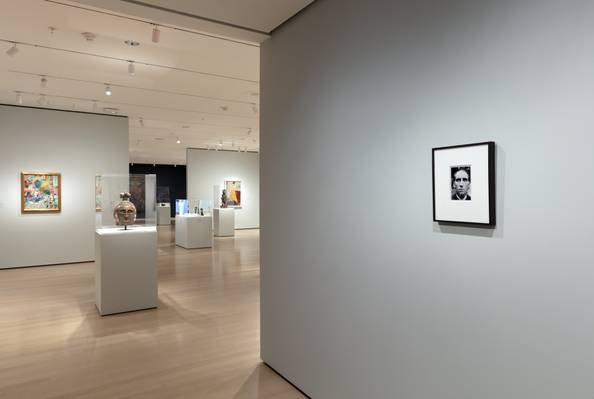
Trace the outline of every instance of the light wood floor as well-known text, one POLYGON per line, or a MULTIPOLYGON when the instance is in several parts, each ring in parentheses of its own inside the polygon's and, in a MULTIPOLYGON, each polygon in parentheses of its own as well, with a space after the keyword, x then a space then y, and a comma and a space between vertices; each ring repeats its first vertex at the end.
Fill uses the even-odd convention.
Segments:
POLYGON ((217 238, 213 249, 187 250, 174 246, 172 230, 167 227, 159 227, 158 267, 159 271, 159 309, 100 317, 94 305, 94 263, 7 270, 0 270, 0 398, 217 398, 232 399, 265 398, 283 399, 304 398, 299 392, 263 364, 259 358, 259 230, 237 231, 236 238, 217 238))

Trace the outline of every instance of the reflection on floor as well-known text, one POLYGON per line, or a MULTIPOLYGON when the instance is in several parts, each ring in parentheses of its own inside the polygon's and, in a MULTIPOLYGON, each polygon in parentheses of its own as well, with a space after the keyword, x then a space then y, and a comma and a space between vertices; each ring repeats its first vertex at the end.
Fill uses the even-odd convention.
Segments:
POLYGON ((94 263, 33 268, 0 270, 0 398, 212 398, 231 399, 266 398, 304 398, 294 388, 260 362, 259 355, 259 230, 237 231, 234 238, 217 238, 213 249, 187 250, 175 246, 172 228, 160 226, 158 257, 159 281, 159 309, 100 317, 94 305, 94 263))

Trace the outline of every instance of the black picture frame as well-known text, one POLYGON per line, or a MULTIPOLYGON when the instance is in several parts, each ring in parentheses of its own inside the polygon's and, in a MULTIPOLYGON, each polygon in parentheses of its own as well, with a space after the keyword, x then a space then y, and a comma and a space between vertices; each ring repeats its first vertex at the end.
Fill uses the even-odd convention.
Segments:
POLYGON ((433 221, 438 223, 459 225, 463 225, 479 227, 487 227, 492 228, 496 226, 496 164, 495 157, 496 145, 494 141, 488 141, 475 143, 432 148, 432 184, 433 206, 433 221), (470 221, 439 219, 436 211, 436 173, 435 156, 437 151, 440 151, 487 145, 487 152, 488 198, 489 202, 488 207, 488 222, 484 223, 470 221))

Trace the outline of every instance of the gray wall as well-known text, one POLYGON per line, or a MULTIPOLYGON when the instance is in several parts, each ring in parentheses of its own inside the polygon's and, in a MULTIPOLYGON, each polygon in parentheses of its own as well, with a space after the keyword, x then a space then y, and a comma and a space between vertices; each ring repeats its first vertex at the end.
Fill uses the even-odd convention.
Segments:
POLYGON ((94 260, 95 201, 95 174, 128 173, 128 118, 0 105, 0 186, 1 190, 0 203, 0 268, 88 261, 94 260), (61 213, 41 214, 21 214, 20 174, 24 172, 60 172, 62 188, 62 209, 61 213))
POLYGON ((319 0, 304 13, 273 34, 262 47, 262 125, 261 129, 262 259, 262 358, 313 398, 484 399, 527 399, 592 398, 594 361, 594 133, 594 1, 563 1, 319 0), (431 147, 486 141, 497 142, 497 226, 494 230, 438 226, 432 222, 431 147))
MULTIPOLYGON (((187 194, 189 200, 207 200, 214 201, 214 186, 218 185, 220 190, 224 189, 224 180, 241 180, 242 184, 241 188, 242 202, 241 208, 235 208, 235 227, 239 229, 260 228, 260 199, 259 194, 260 190, 259 175, 259 154, 229 151, 212 151, 188 148, 186 157, 187 179, 187 194)), ((212 206, 216 207, 220 206, 220 193, 216 203, 212 206)))

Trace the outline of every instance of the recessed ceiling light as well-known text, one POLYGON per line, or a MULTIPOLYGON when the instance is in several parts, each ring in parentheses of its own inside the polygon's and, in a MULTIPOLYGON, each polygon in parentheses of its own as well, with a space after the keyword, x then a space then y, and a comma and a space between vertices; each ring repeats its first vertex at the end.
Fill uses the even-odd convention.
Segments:
POLYGON ((124 43, 129 46, 134 47, 136 47, 140 45, 141 44, 137 41, 131 40, 126 40, 124 43))
POLYGON ((6 54, 12 57, 13 57, 17 54, 19 50, 17 47, 16 43, 13 43, 12 47, 9 48, 6 52, 6 54))

